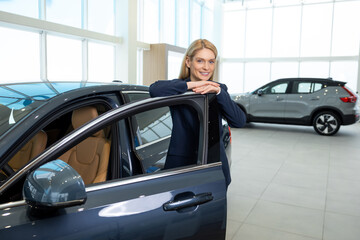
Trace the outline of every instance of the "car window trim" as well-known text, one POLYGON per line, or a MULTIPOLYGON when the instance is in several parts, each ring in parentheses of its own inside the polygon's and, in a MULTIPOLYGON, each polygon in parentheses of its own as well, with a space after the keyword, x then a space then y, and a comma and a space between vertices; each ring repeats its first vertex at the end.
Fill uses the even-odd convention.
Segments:
POLYGON ((0 204, 0 210, 3 210, 15 207, 24 206, 22 205, 27 205, 26 201, 24 200, 20 200, 18 201, 10 202, 2 204, 0 204))
POLYGON ((147 147, 162 141, 167 139, 171 138, 171 135, 166 135, 168 136, 163 137, 147 143, 143 144, 139 146, 135 147, 135 150, 140 150, 147 147))
POLYGON ((147 93, 148 94, 150 93, 146 91, 132 90, 125 90, 127 91, 122 91, 123 94, 127 94, 131 93, 142 94, 147 93))
POLYGON ((223 163, 219 162, 213 162, 215 163, 211 163, 202 165, 193 165, 192 167, 186 166, 188 167, 183 167, 179 169, 172 169, 168 171, 162 171, 151 174, 144 174, 140 176, 138 175, 131 177, 123 179, 117 179, 113 181, 115 182, 107 182, 101 183, 91 186, 87 186, 86 189, 86 193, 90 192, 97 191, 110 188, 131 184, 162 178, 181 174, 188 173, 196 171, 203 170, 216 167, 221 167, 223 163))

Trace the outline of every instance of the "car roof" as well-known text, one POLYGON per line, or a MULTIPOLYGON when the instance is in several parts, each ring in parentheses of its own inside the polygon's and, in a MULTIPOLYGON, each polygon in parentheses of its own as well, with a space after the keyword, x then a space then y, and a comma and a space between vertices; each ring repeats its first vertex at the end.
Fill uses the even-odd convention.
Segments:
POLYGON ((323 82, 331 86, 336 85, 340 85, 342 86, 346 84, 346 82, 335 80, 334 80, 331 78, 312 78, 306 77, 308 78, 282 78, 274 81, 310 81, 323 82))
POLYGON ((54 82, 42 82, 13 83, 0 84, 0 98, 6 98, 27 99, 35 101, 49 101, 49 100, 65 93, 84 92, 88 91, 93 92, 101 91, 101 89, 107 90, 112 89, 113 91, 140 90, 144 90, 142 91, 149 89, 145 86, 126 84, 115 82, 106 83, 100 82, 84 82, 80 81, 54 82))
POLYGON ((95 95, 106 95, 110 93, 134 91, 139 92, 148 92, 148 87, 146 86, 126 84, 115 82, 108 83, 94 82, 85 83, 80 81, 73 81, 71 82, 58 82, 48 83, 42 82, 18 83, 0 84, 0 139, 6 136, 10 129, 15 129, 23 120, 28 119, 28 125, 30 126, 37 120, 39 116, 45 116, 52 109, 57 109, 65 103, 70 103, 79 99, 86 98, 95 95))

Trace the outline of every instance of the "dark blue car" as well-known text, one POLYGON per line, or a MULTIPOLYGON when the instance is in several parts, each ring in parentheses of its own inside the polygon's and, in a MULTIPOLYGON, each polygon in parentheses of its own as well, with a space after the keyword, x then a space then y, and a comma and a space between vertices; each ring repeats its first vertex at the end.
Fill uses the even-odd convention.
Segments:
POLYGON ((218 120, 208 115, 208 108, 215 104, 214 95, 187 94, 160 98, 149 98, 148 87, 115 83, 94 83, 68 82, 42 83, 0 84, 0 239, 225 239, 226 223, 226 186, 219 156, 219 143, 218 120), (172 123, 169 106, 185 105, 192 108, 199 121, 199 144, 196 148, 197 160, 193 164, 171 169, 164 169, 172 128, 172 123))

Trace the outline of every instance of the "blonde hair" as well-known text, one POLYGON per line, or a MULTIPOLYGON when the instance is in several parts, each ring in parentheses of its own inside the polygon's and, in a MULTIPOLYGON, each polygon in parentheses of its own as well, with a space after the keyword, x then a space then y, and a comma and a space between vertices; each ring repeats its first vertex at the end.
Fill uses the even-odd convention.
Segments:
MULTIPOLYGON (((210 50, 214 53, 215 57, 216 60, 217 56, 217 50, 214 44, 213 44, 209 41, 205 39, 200 39, 193 41, 188 48, 183 59, 180 71, 179 78, 180 79, 186 79, 190 77, 190 71, 186 64, 186 60, 188 56, 191 62, 194 56, 195 56, 198 51, 205 48, 210 50)), ((213 80, 214 73, 210 78, 209 80, 213 80)))

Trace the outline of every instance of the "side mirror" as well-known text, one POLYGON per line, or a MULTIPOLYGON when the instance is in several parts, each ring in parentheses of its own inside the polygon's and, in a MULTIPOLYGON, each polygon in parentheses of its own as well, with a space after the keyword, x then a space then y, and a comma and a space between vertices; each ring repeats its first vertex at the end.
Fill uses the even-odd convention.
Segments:
POLYGON ((80 175, 69 165, 61 160, 58 159, 45 164, 29 174, 26 179, 23 188, 23 195, 24 199, 31 207, 39 209, 54 209, 78 205, 85 203, 87 197, 85 189, 85 185, 80 175))
POLYGON ((260 89, 257 91, 257 95, 260 96, 262 96, 264 92, 262 91, 264 90, 260 89))

